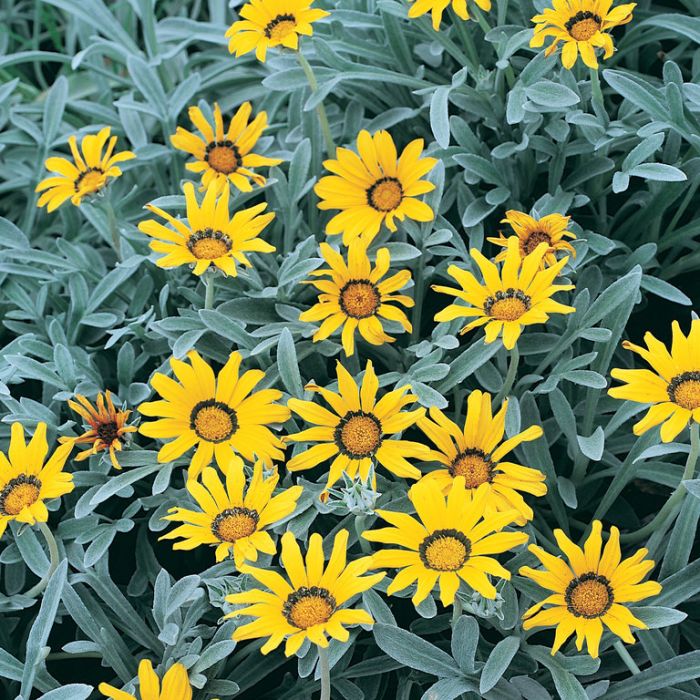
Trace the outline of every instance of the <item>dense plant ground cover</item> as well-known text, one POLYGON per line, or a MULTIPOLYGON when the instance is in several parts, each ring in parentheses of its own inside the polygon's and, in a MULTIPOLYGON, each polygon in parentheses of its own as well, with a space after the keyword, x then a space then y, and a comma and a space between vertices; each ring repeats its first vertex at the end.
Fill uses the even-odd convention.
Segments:
POLYGON ((696 538, 700 507, 700 481, 694 478, 700 440, 700 325, 692 311, 700 302, 700 2, 644 1, 612 11, 604 0, 555 0, 569 23, 555 53, 533 39, 533 18, 552 5, 542 0, 503 0, 453 5, 431 18, 424 0, 342 0, 311 6, 297 0, 265 0, 257 40, 233 23, 256 13, 215 0, 5 0, 0 6, 0 543, 0 698, 59 700, 160 698, 147 661, 163 681, 161 700, 328 698, 474 699, 700 698, 700 563, 696 538), (578 32, 580 56, 571 66, 571 34, 578 32))

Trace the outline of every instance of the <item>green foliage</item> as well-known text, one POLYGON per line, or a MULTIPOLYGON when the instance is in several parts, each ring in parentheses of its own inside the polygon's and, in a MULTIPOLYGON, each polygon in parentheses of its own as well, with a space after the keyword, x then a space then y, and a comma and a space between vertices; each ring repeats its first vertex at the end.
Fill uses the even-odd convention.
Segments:
MULTIPOLYGON (((610 368, 631 365, 630 353, 619 350, 623 336, 637 342, 648 328, 668 340, 671 319, 689 322, 700 258, 700 22, 697 2, 641 4, 632 23, 614 33, 619 51, 600 70, 605 109, 594 111, 589 73, 529 48, 531 18, 545 3, 498 1, 486 17, 490 30, 446 13, 440 33, 433 32, 428 17, 406 20, 406 4, 397 0, 320 2, 333 13, 302 45, 320 83, 313 93, 293 55, 273 50, 265 64, 228 55, 224 34, 235 14, 221 1, 12 0, 0 8, 0 393, 3 450, 13 421, 49 423, 49 440, 81 431, 65 402, 77 392, 91 397, 108 388, 131 410, 151 396, 149 377, 192 348, 217 365, 239 348, 247 366, 266 370, 264 383, 300 399, 306 382, 332 383, 336 358, 344 358, 338 336, 313 344, 314 326, 297 319, 316 297, 304 280, 322 263, 317 251, 329 215, 318 210, 312 184, 323 174, 324 144, 315 108, 323 100, 336 144, 353 144, 359 129, 389 129, 400 147, 419 136, 442 164, 429 174, 437 189, 425 198, 438 215, 432 223, 403 222, 396 235, 382 234, 396 268, 412 268, 417 299, 412 336, 402 334, 393 346, 358 345, 361 358, 372 358, 383 388, 410 382, 420 402, 462 417, 467 393, 476 387, 498 394, 507 371, 507 355, 499 341, 487 346, 478 331, 459 337, 459 323, 435 324, 431 317, 445 303, 430 292, 430 283, 444 282, 449 263, 470 269, 469 247, 495 253, 484 237, 495 234, 506 209, 572 215, 576 254, 565 274, 576 287, 568 301, 577 311, 523 334, 519 343, 521 361, 507 417, 507 434, 541 423, 546 438, 520 445, 517 458, 546 473, 549 493, 536 503, 530 538, 550 548, 557 526, 579 540, 595 517, 633 534, 660 509, 682 476, 688 438, 663 446, 654 431, 636 439, 630 426, 642 407, 608 398, 610 368), (236 208, 267 200, 277 217, 264 235, 277 253, 253 256, 255 266, 237 278, 216 278, 214 309, 205 309, 205 285, 186 268, 162 271, 137 227, 147 202, 182 214, 183 157, 168 142, 177 125, 188 127, 188 105, 218 102, 226 114, 247 99, 270 116, 261 151, 284 160, 261 189, 235 195, 236 208), (107 125, 136 156, 110 188, 122 249, 121 262, 113 250, 108 215, 100 199, 48 213, 35 207, 46 156, 67 153, 67 138, 107 125)), ((72 465, 76 490, 52 505, 50 521, 62 560, 39 601, 23 593, 49 571, 49 559, 37 530, 13 524, 0 542, 0 682, 2 698, 84 700, 101 681, 129 685, 142 658, 186 664, 197 700, 234 697, 303 700, 318 692, 317 653, 306 643, 296 659, 259 655, 259 641, 235 645, 224 596, 245 586, 229 561, 216 565, 211 551, 176 552, 159 540, 168 508, 189 503, 182 474, 186 459, 159 465, 156 444, 140 435, 120 457, 121 473, 100 455, 72 465)), ((692 479, 677 518, 650 535, 648 545, 664 591, 636 613, 650 627, 628 651, 642 671, 632 676, 605 635, 599 661, 576 652, 572 642, 552 658, 551 631, 523 632, 519 615, 543 593, 519 575, 503 585, 497 607, 469 608, 455 621, 431 596, 415 611, 406 598, 366 592, 363 603, 377 621, 372 634, 355 628, 348 643, 329 647, 335 698, 389 698, 588 699, 699 697, 700 563, 693 548, 700 514, 700 480, 692 479)), ((276 529, 300 533, 351 530, 351 558, 362 553, 356 534, 375 519, 318 501, 323 474, 297 479, 306 489, 294 518, 276 529)), ((404 482, 379 475, 380 506, 408 509, 404 482)), ((535 559, 523 549, 506 563, 512 572, 535 559)), ((295 480, 282 468, 285 485, 295 480)), ((293 418, 284 431, 300 428, 293 418)))

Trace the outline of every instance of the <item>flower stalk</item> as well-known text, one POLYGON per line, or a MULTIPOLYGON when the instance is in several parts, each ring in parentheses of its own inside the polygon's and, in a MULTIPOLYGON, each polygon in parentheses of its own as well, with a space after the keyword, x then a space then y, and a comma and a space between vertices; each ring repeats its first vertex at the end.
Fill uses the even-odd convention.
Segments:
POLYGON ((509 354, 509 362, 506 376, 502 387, 494 401, 494 405, 497 406, 509 395, 515 383, 519 361, 519 352, 517 342, 509 354))
POLYGON ((330 668, 327 649, 319 646, 318 649, 319 663, 319 667, 321 683, 321 691, 320 700, 330 700, 331 696, 330 668))
POLYGON ((59 561, 59 554, 57 544, 53 534, 47 524, 43 522, 39 522, 38 527, 45 540, 48 547, 49 557, 50 562, 49 567, 45 575, 37 584, 24 594, 27 598, 37 598, 46 588, 53 574, 57 569, 59 561))
MULTIPOLYGON (((316 106, 316 110, 319 120, 325 144, 326 152, 330 158, 335 154, 335 145, 332 136, 329 122, 323 101, 321 99, 316 106)), ((298 61, 304 72, 310 87, 312 93, 318 92, 318 83, 312 67, 300 50, 297 53, 298 61)))

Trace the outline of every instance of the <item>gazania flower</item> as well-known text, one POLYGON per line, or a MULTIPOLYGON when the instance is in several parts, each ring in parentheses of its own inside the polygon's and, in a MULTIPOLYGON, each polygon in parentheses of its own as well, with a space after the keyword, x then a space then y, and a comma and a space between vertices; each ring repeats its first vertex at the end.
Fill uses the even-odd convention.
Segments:
POLYGON ((608 393, 613 397, 652 405, 644 418, 634 425, 634 434, 639 435, 662 423, 660 434, 663 442, 671 442, 692 420, 700 424, 700 320, 694 319, 687 337, 683 334, 677 321, 672 324, 672 343, 670 351, 648 331, 644 336, 646 348, 624 341, 623 347, 640 355, 654 369, 612 369, 611 376, 626 383, 609 389, 608 393))
POLYGON ((332 458, 326 489, 334 485, 344 472, 352 479, 359 474, 363 481, 367 481, 371 465, 376 461, 397 476, 415 479, 420 478, 420 471, 407 461, 407 457, 427 456, 428 448, 412 441, 388 439, 390 435, 401 432, 413 424, 425 413, 424 409, 401 411, 403 407, 415 402, 415 395, 405 393, 411 388, 407 384, 390 392, 377 401, 378 380, 369 360, 360 388, 348 372, 338 361, 337 370, 339 393, 311 384, 305 389, 320 393, 333 410, 331 411, 313 402, 291 398, 288 402, 289 408, 303 419, 318 426, 284 438, 285 441, 314 442, 319 443, 292 458, 286 465, 290 471, 306 470, 332 458))
MULTIPOLYGON (((450 1, 445 2, 442 0, 415 0, 408 12, 408 17, 413 18, 420 17, 431 11, 433 30, 439 31, 443 13, 450 1)), ((470 19, 467 0, 451 0, 452 8, 457 16, 461 19, 466 20, 470 19)), ((491 10, 491 0, 473 0, 482 10, 487 12, 491 10)))
POLYGON ((151 249, 164 255, 155 262, 161 268, 171 268, 186 264, 193 265, 194 275, 201 275, 212 265, 234 278, 238 273, 236 263, 248 267, 252 266, 245 253, 258 252, 273 252, 275 248, 258 236, 274 217, 274 213, 261 213, 268 207, 265 202, 229 215, 229 185, 225 184, 219 196, 217 186, 211 186, 207 191, 200 206, 197 202, 192 182, 183 186, 187 210, 187 224, 152 204, 145 205, 147 209, 166 220, 172 227, 168 227, 153 219, 139 222, 139 230, 155 239, 150 244, 151 249))
POLYGON ((412 600, 416 606, 427 597, 438 582, 441 602, 446 606, 453 604, 455 595, 462 580, 485 598, 494 599, 497 591, 489 579, 489 574, 508 580, 511 574, 492 555, 505 552, 527 541, 528 535, 522 532, 500 532, 519 517, 517 511, 484 515, 489 492, 485 485, 480 486, 472 499, 465 488, 464 477, 456 477, 446 498, 435 481, 422 480, 410 488, 409 497, 418 515, 418 519, 402 512, 376 510, 377 515, 393 526, 364 532, 363 537, 369 541, 400 545, 402 549, 381 549, 373 555, 373 566, 377 568, 389 567, 401 569, 387 589, 389 595, 404 590, 416 581, 416 590, 412 600))
POLYGON ((355 347, 354 337, 356 329, 366 341, 374 345, 394 342, 394 338, 384 332, 382 319, 398 321, 408 333, 413 329, 404 312, 391 302, 411 308, 415 303, 409 296, 393 294, 410 282, 411 276, 410 270, 403 270, 382 281, 391 264, 389 249, 383 247, 377 251, 376 264, 373 268, 367 255, 365 242, 355 238, 349 245, 347 261, 327 243, 320 243, 321 254, 331 267, 311 272, 315 276, 327 276, 331 278, 310 282, 321 292, 318 303, 300 315, 300 321, 324 321, 313 337, 314 342, 326 339, 342 325, 342 343, 347 356, 353 355, 355 347))
POLYGON ((109 390, 103 394, 98 394, 95 408, 85 396, 78 394, 74 395, 79 403, 68 400, 69 406, 84 419, 90 427, 87 431, 77 438, 60 437, 59 442, 72 442, 76 444, 90 444, 91 448, 81 452, 75 457, 76 461, 81 461, 101 451, 108 451, 111 462, 115 469, 121 469, 115 453, 122 450, 124 436, 128 433, 135 432, 138 428, 125 424, 131 412, 131 410, 117 410, 114 405, 109 390))
POLYGON ((137 696, 118 689, 106 683, 101 683, 98 691, 113 700, 192 700, 193 693, 185 667, 181 663, 176 663, 170 667, 163 677, 162 688, 160 680, 155 672, 151 661, 145 659, 140 662, 138 670, 139 686, 139 695, 137 696))
POLYGON ((536 24, 533 37, 530 42, 531 47, 542 47, 546 37, 553 37, 554 41, 546 48, 545 55, 548 56, 558 49, 559 42, 563 42, 562 55, 562 65, 571 70, 579 54, 586 66, 597 70, 598 66, 595 49, 601 47, 604 51, 603 58, 608 59, 614 52, 613 40, 609 32, 615 27, 630 22, 636 3, 623 4, 611 9, 612 0, 552 0, 553 7, 544 9, 543 13, 533 17, 532 21, 536 24))
POLYGON ((203 136, 198 136, 181 127, 170 138, 173 146, 194 156, 195 162, 188 163, 186 167, 189 171, 202 174, 202 191, 213 185, 219 193, 229 181, 238 189, 245 192, 252 191, 251 180, 260 185, 264 185, 266 181, 264 177, 251 171, 251 167, 278 165, 282 160, 264 157, 251 152, 267 125, 267 114, 263 110, 248 124, 252 109, 250 102, 244 102, 230 121, 229 129, 224 133, 223 119, 219 105, 215 103, 213 111, 214 119, 213 128, 198 106, 189 107, 189 118, 203 136))
POLYGON ((191 462, 189 478, 194 478, 215 458, 222 471, 228 466, 233 450, 249 461, 254 461, 256 456, 266 465, 283 457, 282 443, 267 426, 274 423, 282 423, 290 417, 290 410, 276 402, 283 396, 278 389, 266 389, 251 393, 265 375, 262 370, 249 370, 239 376, 241 354, 234 352, 217 376, 195 350, 188 353, 189 363, 171 357, 170 364, 177 381, 160 373, 153 374, 150 385, 164 398, 160 400, 141 404, 138 409, 144 416, 157 416, 161 419, 142 424, 138 430, 148 437, 164 439, 174 438, 159 450, 158 462, 169 462, 179 457, 196 445, 197 449, 191 462))
POLYGON ((72 205, 80 206, 83 197, 97 193, 106 185, 110 178, 117 178, 123 173, 116 164, 136 157, 132 151, 113 153, 117 139, 116 135, 110 138, 111 128, 105 127, 97 134, 86 135, 78 148, 75 136, 69 137, 68 141, 74 161, 61 157, 49 157, 45 163, 46 169, 55 174, 44 179, 37 186, 35 192, 42 192, 36 205, 41 207, 48 205, 46 210, 50 213, 70 198, 72 205))
POLYGON ((229 52, 238 57, 255 49, 257 60, 265 62, 268 48, 282 46, 294 50, 298 49, 300 35, 311 36, 313 32, 312 23, 329 15, 326 11, 311 7, 313 0, 252 0, 243 6, 240 12, 241 19, 233 24, 227 31, 225 36, 229 39, 229 52))
POLYGON ((485 512, 487 516, 497 512, 517 510, 520 515, 515 524, 522 525, 533 518, 533 511, 524 500, 520 491, 542 497, 547 491, 544 474, 538 470, 507 461, 500 461, 519 444, 539 438, 543 433, 541 426, 533 426, 503 441, 508 400, 504 400, 501 409, 493 417, 490 394, 475 390, 468 396, 466 417, 463 429, 447 418, 442 411, 434 407, 429 409, 430 417, 419 418, 418 425, 438 449, 430 452, 429 458, 439 462, 445 467, 429 473, 422 479, 436 482, 444 493, 448 493, 455 479, 460 476, 473 497, 478 487, 486 484, 485 512))
POLYGON ((321 178, 314 189, 321 200, 317 207, 323 210, 338 209, 342 211, 330 220, 325 231, 329 235, 343 234, 343 244, 348 245, 353 238, 364 237, 369 244, 378 233, 384 222, 391 232, 398 230, 394 219, 401 221, 407 218, 423 222, 434 220, 434 212, 426 203, 415 198, 434 189, 434 184, 420 179, 433 168, 437 162, 436 158, 421 157, 424 143, 421 138, 410 142, 399 157, 393 140, 388 132, 380 131, 372 135, 363 130, 358 134, 357 145, 359 155, 346 148, 337 148, 336 160, 326 160, 323 167, 335 174, 321 178))
MULTIPOLYGON (((523 258, 534 252, 541 243, 545 243, 549 246, 542 260, 542 267, 554 265, 557 261, 557 252, 566 251, 575 257, 575 249, 571 244, 564 240, 564 236, 575 240, 575 234, 567 230, 571 217, 558 214, 552 214, 536 219, 529 215, 515 210, 508 210, 502 223, 508 223, 518 237, 520 248, 520 253, 523 258)), ((501 233, 498 237, 487 237, 488 241, 507 249, 508 238, 501 233)), ((505 260, 507 252, 503 249, 494 260, 498 262, 505 260)))
POLYGON ((60 445, 47 460, 49 450, 46 438, 47 423, 38 423, 36 430, 29 443, 25 444, 24 429, 18 421, 11 424, 10 446, 7 455, 0 451, 0 537, 4 533, 9 521, 14 520, 32 525, 38 522, 48 522, 48 512, 45 501, 70 493, 74 487, 72 474, 63 472, 64 465, 72 449, 72 442, 60 445))
POLYGON ((285 654, 290 656, 296 653, 306 639, 320 647, 327 647, 329 642, 326 635, 344 643, 349 639, 348 625, 371 625, 375 621, 366 610, 341 607, 356 595, 373 587, 385 576, 384 572, 362 577, 370 567, 372 557, 363 557, 346 565, 348 531, 343 529, 336 534, 331 555, 326 566, 321 537, 317 532, 311 535, 305 562, 293 533, 287 531, 282 538, 282 562, 287 578, 269 569, 260 569, 244 565, 241 570, 250 575, 266 587, 268 591, 256 589, 226 596, 227 603, 248 605, 231 613, 225 617, 247 616, 256 617, 254 621, 237 628, 233 634, 233 639, 239 641, 264 637, 270 637, 260 650, 264 655, 275 649, 286 639, 285 654))
POLYGON ((648 629, 646 625, 632 614, 623 603, 633 603, 658 594, 661 590, 661 584, 651 581, 640 583, 646 574, 654 568, 654 562, 645 558, 649 551, 641 548, 632 556, 621 561, 618 529, 612 526, 609 539, 602 552, 601 521, 593 521, 591 533, 582 549, 569 540, 562 530, 554 530, 554 535, 561 550, 569 560, 569 564, 559 557, 552 556, 539 546, 530 545, 529 549, 542 563, 544 570, 523 566, 519 572, 553 593, 527 610, 523 616, 525 630, 537 627, 556 626, 556 631, 552 652, 552 656, 575 631, 576 647, 580 652, 585 639, 590 656, 597 658, 604 624, 613 633, 627 643, 635 643, 630 628, 648 629))
POLYGON ((216 561, 220 562, 232 553, 237 567, 241 566, 245 560, 257 561, 258 551, 272 555, 276 553, 275 543, 266 529, 292 513, 302 492, 302 486, 294 486, 273 496, 279 477, 277 472, 266 478, 263 473, 263 465, 261 461, 256 462, 252 477, 244 494, 246 480, 243 462, 236 456, 232 456, 228 466, 224 469, 225 485, 212 467, 205 467, 201 475, 201 482, 191 478, 187 483, 187 489, 199 506, 199 511, 175 507, 162 519, 184 523, 159 539, 172 539, 183 538, 173 544, 174 550, 190 550, 202 545, 216 545, 216 561))
POLYGON ((447 272, 460 284, 461 290, 442 286, 432 286, 436 291, 452 295, 466 302, 471 306, 452 304, 435 315, 435 321, 447 322, 460 317, 475 318, 462 329, 463 333, 480 326, 485 326, 485 343, 492 343, 502 334, 504 346, 510 350, 515 346, 524 326, 547 322, 550 313, 570 314, 576 309, 553 300, 551 296, 557 292, 573 289, 573 285, 554 285, 553 281, 568 261, 566 257, 545 270, 541 270, 542 261, 547 252, 547 246, 543 243, 531 254, 521 259, 519 241, 515 236, 509 240, 505 260, 500 271, 497 266, 476 249, 470 251, 481 271, 485 283, 479 283, 471 272, 461 269, 455 265, 450 265, 447 272))

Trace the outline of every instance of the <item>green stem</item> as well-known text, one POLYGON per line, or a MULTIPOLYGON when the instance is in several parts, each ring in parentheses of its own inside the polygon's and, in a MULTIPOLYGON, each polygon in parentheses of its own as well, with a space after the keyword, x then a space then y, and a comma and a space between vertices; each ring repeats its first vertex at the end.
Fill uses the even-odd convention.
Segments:
POLYGON ((680 509, 686 490, 683 482, 693 477, 700 452, 700 424, 693 422, 690 428, 690 449, 681 481, 664 505, 653 519, 645 526, 633 533, 629 533, 621 536, 621 541, 628 543, 635 543, 645 539, 656 531, 663 524, 668 520, 668 525, 680 509))
POLYGON ((478 7, 472 4, 471 8, 472 12, 481 28, 485 34, 489 32, 492 28, 489 24, 485 17, 478 7))
POLYGON ((203 280, 205 287, 205 300, 204 309, 208 310, 213 308, 214 298, 214 294, 215 280, 213 275, 207 272, 204 276, 203 280))
POLYGON ((502 387, 495 399, 493 405, 496 407, 500 406, 501 402, 510 394, 516 379, 519 360, 519 351, 516 343, 510 353, 510 358, 506 376, 502 387))
POLYGON ((120 232, 117 223, 115 212, 109 199, 105 199, 104 204, 104 209, 107 216, 110 233, 114 250, 119 261, 123 261, 122 253, 120 232))
POLYGON ((423 299, 425 283, 423 254, 417 260, 414 283, 415 284, 414 295, 414 304, 412 318, 412 325, 411 342, 416 343, 420 338, 420 330, 422 318, 423 299))
POLYGON ((631 673, 635 675, 640 673, 640 669, 627 650, 621 640, 618 639, 614 641, 613 646, 622 660, 630 671, 631 673))
POLYGON ((469 59, 467 65, 473 78, 476 82, 476 74, 479 64, 479 56, 473 39, 469 30, 468 23, 457 16, 454 10, 450 10, 451 18, 458 34, 462 45, 469 59))
POLYGON ((595 113, 604 123, 607 126, 609 122, 609 118, 605 110, 603 97, 598 69, 589 68, 592 93, 592 106, 595 113))
POLYGON ((48 570, 45 575, 37 584, 24 594, 26 596, 30 598, 36 598, 44 591, 57 567, 59 562, 59 554, 56 541, 51 531, 46 523, 40 522, 38 525, 48 547, 50 561, 48 570))
MULTIPOLYGON (((323 101, 321 101, 317 104, 316 109, 325 143, 327 153, 329 157, 335 156, 335 145, 332 136, 329 122, 323 101)), ((297 53, 298 61, 304 72, 312 92, 313 93, 317 92, 318 88, 318 83, 312 68, 300 50, 297 53)))
POLYGON ((367 528, 367 522, 368 516, 363 514, 355 516, 355 528, 360 546, 363 553, 367 554, 371 553, 371 544, 361 535, 367 528))
POLYGON ((320 700, 330 700, 331 695, 330 669, 327 648, 318 647, 319 664, 321 684, 321 691, 320 700))

